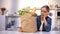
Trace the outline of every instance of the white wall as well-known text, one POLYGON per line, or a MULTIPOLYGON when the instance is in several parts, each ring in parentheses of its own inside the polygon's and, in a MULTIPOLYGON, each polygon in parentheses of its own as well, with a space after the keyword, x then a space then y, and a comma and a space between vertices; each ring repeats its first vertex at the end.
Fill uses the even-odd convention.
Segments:
POLYGON ((9 11, 13 13, 14 12, 17 10, 17 5, 18 1, 16 0, 0 0, 1 4, 1 8, 4 7, 9 11))
POLYGON ((12 4, 11 0, 1 0, 1 8, 4 7, 8 10, 10 11, 11 9, 11 2, 12 4))
POLYGON ((44 5, 48 5, 48 1, 50 0, 41 0, 43 1, 39 0, 18 0, 18 9, 19 9, 29 6, 32 8, 35 7, 40 8, 44 5))

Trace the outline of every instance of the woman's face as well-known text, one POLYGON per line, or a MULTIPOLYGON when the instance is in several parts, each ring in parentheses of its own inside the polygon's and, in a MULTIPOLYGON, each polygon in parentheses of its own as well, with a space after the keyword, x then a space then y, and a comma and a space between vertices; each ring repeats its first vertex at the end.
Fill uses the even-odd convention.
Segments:
POLYGON ((45 18, 48 14, 48 12, 46 8, 44 6, 41 10, 41 16, 44 17, 45 15, 45 18))

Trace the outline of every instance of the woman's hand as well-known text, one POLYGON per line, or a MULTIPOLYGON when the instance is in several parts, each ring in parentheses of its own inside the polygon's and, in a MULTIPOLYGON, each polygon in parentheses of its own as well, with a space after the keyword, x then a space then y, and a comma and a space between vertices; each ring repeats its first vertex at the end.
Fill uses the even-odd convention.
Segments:
POLYGON ((43 21, 45 22, 43 22, 45 25, 46 27, 47 23, 46 20, 46 16, 44 16, 44 20, 43 21))
POLYGON ((22 32, 22 28, 20 27, 18 27, 18 31, 21 32, 22 32))
POLYGON ((41 22, 42 20, 45 26, 47 25, 46 19, 46 16, 41 16, 41 22))

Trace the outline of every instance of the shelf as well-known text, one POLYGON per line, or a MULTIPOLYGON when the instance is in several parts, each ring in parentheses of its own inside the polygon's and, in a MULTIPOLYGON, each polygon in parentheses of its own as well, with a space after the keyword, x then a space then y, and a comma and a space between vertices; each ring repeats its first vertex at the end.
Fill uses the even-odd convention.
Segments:
MULTIPOLYGON (((52 10, 60 10, 60 8, 55 8, 53 9, 49 9, 52 10)), ((36 10, 42 10, 38 8, 37 8, 36 10)), ((31 8, 30 10, 32 10, 31 8)))
POLYGON ((5 16, 8 17, 17 18, 21 16, 5 16))

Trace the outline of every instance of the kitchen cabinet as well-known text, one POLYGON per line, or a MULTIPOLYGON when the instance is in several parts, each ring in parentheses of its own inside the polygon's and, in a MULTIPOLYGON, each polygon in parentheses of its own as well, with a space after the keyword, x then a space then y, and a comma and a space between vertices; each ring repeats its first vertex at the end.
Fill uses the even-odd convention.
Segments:
POLYGON ((12 31, 16 31, 17 29, 17 27, 19 27, 20 20, 20 16, 6 16, 6 20, 4 21, 6 21, 5 25, 6 23, 5 30, 12 31))

